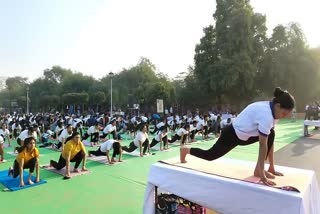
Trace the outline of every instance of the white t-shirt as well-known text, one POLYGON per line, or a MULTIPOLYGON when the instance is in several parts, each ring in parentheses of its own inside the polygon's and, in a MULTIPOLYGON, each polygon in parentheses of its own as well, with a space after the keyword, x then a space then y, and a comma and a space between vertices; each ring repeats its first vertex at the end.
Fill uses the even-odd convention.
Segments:
POLYGON ((206 122, 205 121, 200 119, 196 126, 197 130, 201 130, 202 128, 202 126, 206 126, 206 122))
POLYGON ((113 146, 113 144, 115 141, 114 139, 110 139, 106 141, 100 145, 100 148, 101 152, 106 152, 108 149, 108 151, 112 150, 113 146))
POLYGON ((161 122, 156 125, 157 129, 159 129, 166 124, 163 123, 165 122, 161 122))
POLYGON ((58 125, 55 129, 55 133, 57 133, 58 134, 63 128, 64 130, 64 126, 61 127, 61 129, 58 125))
POLYGON ((230 121, 230 123, 227 122, 228 119, 225 119, 220 122, 220 127, 223 128, 224 128, 229 125, 232 124, 232 123, 234 119, 232 118, 230 121))
POLYGON ((148 119, 147 117, 142 116, 140 117, 143 122, 146 123, 148 119))
POLYGON ((22 131, 18 137, 20 140, 24 141, 26 138, 31 137, 37 138, 37 136, 36 132, 33 132, 32 135, 29 135, 28 130, 23 130, 25 131, 22 131))
POLYGON ((114 126, 111 124, 110 124, 106 126, 103 131, 105 133, 110 133, 116 130, 116 126, 114 126))
POLYGON ((256 102, 249 105, 243 110, 233 122, 233 126, 237 135, 239 139, 246 141, 248 138, 252 137, 259 136, 259 133, 266 136, 270 134, 270 130, 275 126, 275 120, 273 116, 269 101, 263 101, 261 102, 256 102))
POLYGON ((2 130, 4 129, 0 129, 0 135, 3 135, 5 137, 3 138, 8 138, 10 135, 10 131, 8 129, 2 130))
POLYGON ((68 129, 64 129, 61 133, 58 138, 59 142, 62 142, 72 135, 72 131, 70 135, 67 130, 68 129))
POLYGON ((190 132, 192 132, 192 131, 197 129, 197 125, 195 126, 194 127, 192 123, 190 126, 190 132))
POLYGON ((144 133, 140 131, 141 132, 138 132, 134 140, 134 145, 137 147, 141 146, 139 144, 139 142, 144 143, 145 141, 148 137, 147 133, 144 133))
POLYGON ((4 140, 2 136, 0 136, 0 144, 3 144, 4 142, 4 140))
POLYGON ((12 126, 12 130, 17 129, 17 130, 21 130, 21 128, 20 123, 17 127, 16 125, 15 122, 12 126))
POLYGON ((99 132, 99 131, 95 126, 91 126, 87 131, 88 136, 89 135, 99 132))
POLYGON ((163 139, 160 139, 160 135, 162 134, 162 138, 166 136, 167 136, 167 132, 162 132, 158 131, 155 137, 155 140, 159 142, 163 139))
POLYGON ((186 129, 183 128, 180 128, 177 133, 177 135, 181 137, 182 136, 189 133, 188 132, 186 129))

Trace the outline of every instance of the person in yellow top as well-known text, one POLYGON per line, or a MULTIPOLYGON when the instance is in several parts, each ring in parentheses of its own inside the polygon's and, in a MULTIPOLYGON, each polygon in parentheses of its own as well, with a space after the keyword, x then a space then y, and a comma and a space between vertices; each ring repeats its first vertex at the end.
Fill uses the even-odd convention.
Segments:
POLYGON ((82 171, 87 171, 86 166, 85 168, 86 162, 86 152, 85 148, 83 144, 80 140, 80 135, 78 132, 74 132, 71 137, 69 137, 66 141, 66 143, 63 150, 61 154, 58 162, 54 161, 55 160, 50 160, 50 166, 54 167, 55 169, 60 170, 65 167, 66 167, 66 173, 64 177, 64 179, 70 179, 70 162, 75 162, 74 171, 75 172, 79 172, 78 168, 82 160, 82 171))
POLYGON ((20 187, 24 186, 23 174, 23 170, 25 169, 29 169, 28 184, 32 185, 34 181, 30 180, 33 173, 35 168, 36 168, 36 179, 35 181, 36 183, 40 181, 39 159, 40 154, 37 148, 35 148, 36 140, 34 137, 29 137, 24 140, 24 144, 21 148, 21 150, 17 156, 15 161, 14 162, 13 169, 11 166, 9 169, 8 175, 14 177, 12 178, 16 178, 19 174, 20 176, 20 187))

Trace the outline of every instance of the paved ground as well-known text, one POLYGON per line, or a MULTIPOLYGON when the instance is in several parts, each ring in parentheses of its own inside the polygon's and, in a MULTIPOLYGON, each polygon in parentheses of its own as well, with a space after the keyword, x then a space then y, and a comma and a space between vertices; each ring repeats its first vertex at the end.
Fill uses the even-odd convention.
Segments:
POLYGON ((316 131, 318 132, 314 132, 312 137, 302 137, 292 143, 287 145, 275 153, 275 163, 278 165, 287 166, 297 168, 315 170, 319 186, 320 184, 320 131, 316 131))

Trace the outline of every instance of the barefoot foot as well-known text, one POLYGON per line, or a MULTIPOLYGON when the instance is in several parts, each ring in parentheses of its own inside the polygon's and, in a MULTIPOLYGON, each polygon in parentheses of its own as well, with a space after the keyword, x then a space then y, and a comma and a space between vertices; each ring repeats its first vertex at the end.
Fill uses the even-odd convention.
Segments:
POLYGON ((186 163, 188 162, 184 159, 186 159, 186 156, 189 152, 189 148, 185 147, 181 147, 180 150, 180 159, 181 163, 186 163))

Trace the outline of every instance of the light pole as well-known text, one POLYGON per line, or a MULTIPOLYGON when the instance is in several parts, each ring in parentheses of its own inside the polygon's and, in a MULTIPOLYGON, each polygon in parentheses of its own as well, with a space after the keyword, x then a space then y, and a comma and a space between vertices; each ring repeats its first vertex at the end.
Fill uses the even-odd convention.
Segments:
POLYGON ((27 86, 27 101, 26 99, 27 103, 27 115, 29 115, 29 86, 27 86))
POLYGON ((111 90, 110 95, 111 93, 111 98, 110 113, 110 117, 112 117, 112 105, 113 107, 112 102, 112 79, 114 75, 114 73, 112 72, 109 73, 111 84, 111 90))

